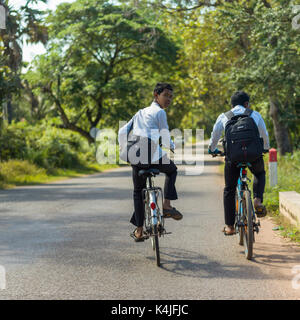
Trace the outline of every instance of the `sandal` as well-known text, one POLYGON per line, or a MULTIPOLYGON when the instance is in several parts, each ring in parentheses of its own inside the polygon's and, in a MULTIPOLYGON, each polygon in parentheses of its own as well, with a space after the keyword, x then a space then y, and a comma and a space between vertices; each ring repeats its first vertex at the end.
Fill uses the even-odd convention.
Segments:
POLYGON ((263 205, 259 205, 261 206, 257 206, 255 209, 255 213, 258 218, 261 218, 266 216, 267 215, 267 211, 265 206, 263 205))
POLYGON ((135 231, 136 233, 137 227, 131 234, 130 232, 130 236, 136 241, 134 242, 143 242, 145 240, 144 237, 145 236, 137 237, 135 231))
POLYGON ((235 227, 230 228, 227 226, 226 226, 222 229, 222 233, 223 232, 225 236, 230 236, 236 234, 236 232, 234 228, 235 227), (228 230, 231 229, 231 231, 228 230))
POLYGON ((175 207, 171 208, 173 209, 163 209, 163 217, 166 218, 172 218, 176 220, 180 220, 184 217, 183 216, 178 210, 177 211, 175 207))

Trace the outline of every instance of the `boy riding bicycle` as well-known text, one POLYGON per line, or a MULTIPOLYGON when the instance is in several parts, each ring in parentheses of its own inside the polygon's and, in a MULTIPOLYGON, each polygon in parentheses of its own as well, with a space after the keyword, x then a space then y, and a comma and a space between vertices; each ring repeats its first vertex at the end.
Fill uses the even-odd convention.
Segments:
MULTIPOLYGON (((253 119, 257 127, 259 135, 263 140, 263 148, 265 151, 269 150, 269 139, 267 130, 263 119, 259 113, 250 109, 250 98, 248 94, 242 91, 237 91, 231 98, 232 109, 228 112, 220 114, 215 123, 212 132, 208 150, 209 154, 218 154, 217 144, 230 119, 227 115, 231 113, 232 117, 240 115, 247 115, 253 119)), ((234 225, 235 219, 235 195, 238 178, 239 178, 240 168, 238 168, 236 163, 229 160, 229 154, 226 153, 224 174, 225 178, 225 184, 223 200, 224 202, 225 227, 223 231, 227 235, 231 235, 235 233, 234 225)), ((265 173, 263 157, 262 153, 253 161, 245 161, 250 163, 249 169, 253 173, 254 177, 253 188, 254 206, 257 217, 264 217, 266 214, 266 209, 263 204, 263 196, 265 185, 265 173)))
MULTIPOLYGON (((164 191, 163 214, 165 218, 171 217, 176 220, 182 219, 182 214, 172 206, 170 201, 178 199, 175 185, 177 174, 177 168, 173 161, 168 158, 166 153, 161 148, 159 144, 160 132, 164 129, 164 133, 170 136, 165 109, 170 105, 173 98, 173 89, 171 85, 166 83, 158 83, 154 90, 154 100, 150 106, 143 109, 139 110, 129 122, 119 130, 119 143, 122 144, 122 137, 127 136, 130 126, 132 126, 132 132, 134 136, 138 136, 141 142, 148 144, 150 143, 150 147, 140 148, 140 156, 148 161, 135 164, 131 163, 134 188, 133 196, 134 200, 134 212, 130 221, 136 228, 131 235, 136 242, 144 241, 143 233, 144 213, 144 207, 142 191, 146 186, 146 178, 138 174, 139 170, 147 168, 154 168, 166 174, 164 191), (147 156, 143 157, 142 150, 148 150, 147 156)), ((175 148, 173 141, 169 138, 169 144, 172 150, 175 148)))

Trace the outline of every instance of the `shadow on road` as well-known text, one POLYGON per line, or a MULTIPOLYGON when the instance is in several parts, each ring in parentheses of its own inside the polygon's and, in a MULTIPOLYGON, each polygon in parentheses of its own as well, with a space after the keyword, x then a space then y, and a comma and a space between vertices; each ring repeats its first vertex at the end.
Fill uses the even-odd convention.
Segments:
POLYGON ((293 265, 298 265, 300 262, 299 256, 300 252, 300 248, 295 246, 294 250, 291 249, 291 245, 276 245, 276 253, 274 253, 274 243, 260 243, 255 249, 255 255, 252 261, 259 265, 264 265, 269 266, 273 268, 280 269, 286 269, 288 265, 292 264, 293 265))
MULTIPOLYGON (((163 248, 161 251, 161 268, 168 272, 187 277, 198 278, 222 278, 245 279, 253 279, 253 274, 257 272, 257 277, 270 278, 273 276, 262 273, 260 269, 253 264, 245 265, 246 264, 236 265, 225 265, 218 262, 210 260, 209 258, 196 252, 171 248, 163 248)), ((153 260, 154 264, 154 257, 146 257, 150 260, 153 260)))

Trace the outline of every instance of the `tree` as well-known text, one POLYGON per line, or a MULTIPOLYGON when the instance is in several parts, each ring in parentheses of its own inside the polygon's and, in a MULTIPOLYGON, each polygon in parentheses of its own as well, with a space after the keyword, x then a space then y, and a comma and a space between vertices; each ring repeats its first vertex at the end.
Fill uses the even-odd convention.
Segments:
POLYGON ((196 118, 193 123, 210 130, 217 113, 230 107, 229 99, 233 91, 242 89, 249 92, 257 109, 263 113, 268 124, 272 142, 274 137, 280 153, 291 152, 293 144, 297 145, 299 138, 299 97, 299 80, 300 76, 299 47, 299 32, 292 29, 292 2, 288 0, 275 0, 271 1, 253 0, 249 1, 238 0, 234 1, 180 1, 153 1, 154 5, 159 6, 169 15, 169 20, 174 22, 170 28, 174 28, 174 33, 179 33, 184 44, 180 51, 178 80, 181 82, 182 92, 178 99, 184 101, 184 105, 191 106, 190 110, 186 109, 186 115, 183 119, 184 123, 190 123, 192 117, 196 118))
POLYGON ((290 129, 299 125, 299 107, 296 103, 296 98, 299 94, 300 76, 299 72, 300 68, 300 35, 291 27, 292 15, 291 1, 273 1, 272 6, 265 6, 265 1, 251 1, 243 6, 235 3, 226 5, 218 14, 218 32, 223 35, 223 43, 227 45, 228 50, 238 50, 238 57, 233 66, 231 77, 237 88, 247 88, 256 95, 257 101, 268 101, 269 113, 273 123, 275 137, 280 154, 292 151, 292 145, 290 129))
POLYGON ((117 125, 119 120, 123 118, 127 119, 145 100, 145 90, 151 88, 158 77, 169 74, 169 69, 175 61, 176 55, 176 47, 155 24, 148 21, 146 15, 141 15, 139 11, 124 4, 118 6, 104 0, 78 0, 71 4, 63 4, 58 7, 55 13, 48 18, 50 36, 47 54, 37 58, 35 70, 30 71, 27 78, 31 84, 39 87, 41 92, 53 103, 62 121, 61 127, 78 132, 90 142, 94 140, 89 134, 90 129, 100 124, 105 125, 117 125))
POLYGON ((7 67, 10 71, 10 72, 6 80, 10 84, 1 84, 0 91, 5 91, 5 95, 3 92, 2 101, 5 97, 7 101, 8 117, 9 124, 11 122, 13 115, 11 100, 12 100, 12 95, 17 92, 22 87, 20 79, 20 74, 22 66, 22 43, 25 38, 27 42, 34 43, 41 42, 45 44, 47 41, 47 29, 42 23, 43 12, 37 9, 33 9, 33 5, 39 2, 45 2, 48 0, 27 0, 23 6, 21 6, 19 10, 14 9, 10 0, 1 0, 1 1, 5 8, 7 13, 6 24, 6 29, 0 31, 0 45, 3 50, 1 54, 2 65, 7 67), (7 88, 9 85, 9 91, 7 88), (4 90, 5 85, 6 89, 4 90))

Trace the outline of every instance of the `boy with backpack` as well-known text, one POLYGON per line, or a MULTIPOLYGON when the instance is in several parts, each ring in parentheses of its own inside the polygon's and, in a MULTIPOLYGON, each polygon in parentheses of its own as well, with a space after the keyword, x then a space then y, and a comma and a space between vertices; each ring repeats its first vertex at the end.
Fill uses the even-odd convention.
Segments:
POLYGON ((240 170, 237 166, 238 163, 243 162, 252 164, 249 168, 254 176, 253 188, 254 206, 257 217, 264 217, 266 214, 266 208, 262 205, 265 185, 265 174, 263 156, 263 152, 269 151, 269 139, 267 130, 263 119, 259 113, 250 109, 250 98, 248 94, 242 91, 237 91, 231 98, 232 109, 226 113, 222 113, 217 119, 212 132, 208 150, 209 154, 218 154, 219 150, 216 148, 219 140, 225 129, 224 151, 226 156, 224 173, 225 177, 224 200, 224 204, 225 226, 224 230, 225 235, 233 235, 235 232, 234 228, 235 216, 235 193, 240 170))

